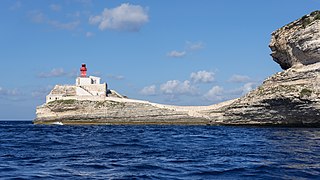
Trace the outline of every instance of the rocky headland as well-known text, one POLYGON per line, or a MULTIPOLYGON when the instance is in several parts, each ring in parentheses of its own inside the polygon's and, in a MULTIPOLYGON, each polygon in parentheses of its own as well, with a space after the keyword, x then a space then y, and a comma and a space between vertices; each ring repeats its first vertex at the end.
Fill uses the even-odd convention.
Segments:
POLYGON ((102 100, 79 100, 71 99, 57 100, 49 102, 37 107, 37 116, 33 123, 38 124, 49 124, 55 122, 60 122, 64 124, 164 124, 221 125, 264 125, 287 126, 320 126, 320 31, 320 11, 315 11, 273 32, 269 46, 272 52, 271 56, 284 70, 266 79, 263 84, 243 97, 218 104, 209 106, 172 106, 125 98, 120 96, 108 97, 102 100))

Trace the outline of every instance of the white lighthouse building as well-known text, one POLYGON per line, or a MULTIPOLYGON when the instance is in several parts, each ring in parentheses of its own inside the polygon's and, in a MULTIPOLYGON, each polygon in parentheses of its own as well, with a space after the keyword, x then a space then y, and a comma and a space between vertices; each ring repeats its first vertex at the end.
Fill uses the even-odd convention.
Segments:
MULTIPOLYGON (((87 76, 87 71, 86 64, 82 64, 82 68, 81 66, 80 71, 81 72, 80 76, 76 78, 76 82, 75 85, 56 85, 47 96, 46 99, 46 103, 57 100, 66 100, 70 99, 81 100, 93 100, 95 101, 104 100, 108 95, 107 83, 100 83, 100 77, 91 76, 87 76)), ((115 93, 120 96, 117 97, 123 98, 122 96, 115 92, 115 93)))

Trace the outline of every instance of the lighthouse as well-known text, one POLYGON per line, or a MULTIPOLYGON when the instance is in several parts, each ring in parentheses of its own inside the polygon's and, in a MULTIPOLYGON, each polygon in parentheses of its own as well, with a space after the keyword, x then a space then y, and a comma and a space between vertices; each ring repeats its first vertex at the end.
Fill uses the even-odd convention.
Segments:
MULTIPOLYGON (((108 92, 112 92, 107 90, 109 89, 108 88, 107 83, 101 83, 100 81, 100 77, 91 76, 87 74, 87 68, 85 63, 82 63, 80 69, 80 74, 76 79, 76 83, 73 85, 56 85, 49 95, 46 96, 46 101, 47 103, 52 101, 59 100, 68 100, 72 99, 79 100, 102 101, 108 96, 108 92)), ((123 97, 117 94, 115 95, 118 97, 124 98, 123 97)))
POLYGON ((86 64, 83 63, 81 68, 80 69, 81 75, 80 76, 82 77, 86 77, 87 75, 86 76, 87 71, 86 64))
POLYGON ((80 75, 81 76, 77 77, 76 81, 76 85, 80 86, 85 85, 93 85, 100 84, 100 79, 99 77, 91 76, 87 76, 87 68, 85 63, 84 62, 81 66, 80 71, 80 75))

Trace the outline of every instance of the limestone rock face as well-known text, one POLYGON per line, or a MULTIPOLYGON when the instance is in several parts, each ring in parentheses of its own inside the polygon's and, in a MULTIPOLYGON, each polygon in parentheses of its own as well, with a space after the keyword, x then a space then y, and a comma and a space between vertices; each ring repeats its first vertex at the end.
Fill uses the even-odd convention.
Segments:
MULTIPOLYGON (((119 96, 111 96, 101 100, 85 99, 84 100, 74 99, 56 100, 37 107, 37 116, 34 123, 39 124, 46 124, 59 121, 65 124, 197 124, 228 125, 270 125, 303 126, 320 127, 320 11, 316 11, 283 27, 272 33, 272 38, 270 46, 274 60, 285 70, 274 75, 266 79, 263 84, 243 97, 211 106, 199 106, 189 107, 165 105, 130 99, 119 96)), ((69 88, 62 91, 69 90, 71 94, 75 91, 69 88)))
POLYGON ((177 110, 172 106, 161 105, 144 101, 126 99, 116 98, 108 98, 104 101, 76 100, 71 99, 69 100, 59 100, 50 102, 37 107, 37 117, 34 121, 35 124, 49 124, 53 122, 61 122, 64 124, 208 124, 209 120, 196 113, 193 114, 185 110, 177 110))
POLYGON ((310 14, 303 17, 273 32, 271 41, 269 45, 272 51, 271 56, 273 57, 274 61, 278 63, 283 69, 287 69, 294 66, 303 65, 307 65, 315 63, 320 61, 320 11, 315 11, 310 14))
POLYGON ((190 107, 165 105, 136 100, 121 98, 107 98, 103 101, 77 100, 59 100, 50 102, 37 107, 37 117, 34 122, 37 124, 48 124, 59 121, 65 124, 164 124, 225 125, 274 125, 297 126, 320 126, 320 63, 311 64, 311 65, 288 68, 290 69, 278 73, 265 80, 261 86, 241 98, 218 104, 209 106, 188 106, 190 107))
POLYGON ((320 125, 320 63, 310 65, 292 68, 278 73, 265 80, 263 84, 255 90, 252 91, 245 96, 235 101, 230 105, 217 110, 210 110, 202 113, 206 113, 213 119, 212 123, 228 124, 255 125, 280 125, 307 126, 320 125), (218 112, 223 112, 218 115, 215 114, 218 112))

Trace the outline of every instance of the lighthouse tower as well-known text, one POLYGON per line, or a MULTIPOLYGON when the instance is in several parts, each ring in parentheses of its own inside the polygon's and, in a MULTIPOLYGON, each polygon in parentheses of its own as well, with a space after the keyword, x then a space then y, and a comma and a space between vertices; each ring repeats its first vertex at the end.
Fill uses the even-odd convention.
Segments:
POLYGON ((80 67, 81 77, 86 77, 86 76, 87 71, 86 64, 83 63, 81 69, 80 67))
POLYGON ((88 95, 97 96, 106 96, 107 92, 107 84, 105 83, 100 84, 100 77, 90 76, 87 75, 87 69, 86 64, 83 63, 81 66, 80 71, 80 76, 76 78, 77 94, 77 95, 82 96, 90 96, 88 95))
POLYGON ((87 69, 86 64, 83 63, 80 69, 80 75, 81 76, 77 77, 76 81, 76 85, 78 86, 89 85, 100 84, 100 79, 99 77, 91 76, 87 76, 87 69))

